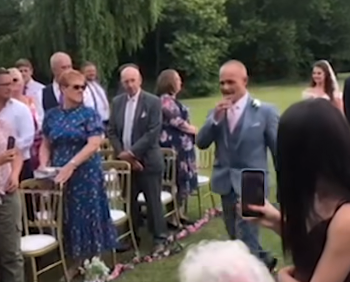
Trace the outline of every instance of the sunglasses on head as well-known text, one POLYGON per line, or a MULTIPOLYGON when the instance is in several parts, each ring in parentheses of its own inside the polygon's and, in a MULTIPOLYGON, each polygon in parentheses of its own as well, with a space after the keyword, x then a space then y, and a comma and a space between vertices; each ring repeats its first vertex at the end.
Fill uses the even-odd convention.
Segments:
POLYGON ((77 85, 72 85, 72 88, 75 90, 85 90, 86 89, 86 85, 81 85, 75 84, 77 85))

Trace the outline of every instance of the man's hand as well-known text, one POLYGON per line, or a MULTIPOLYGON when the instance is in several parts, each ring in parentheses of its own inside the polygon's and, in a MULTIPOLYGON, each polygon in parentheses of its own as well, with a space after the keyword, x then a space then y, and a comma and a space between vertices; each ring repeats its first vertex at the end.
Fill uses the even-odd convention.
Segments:
POLYGON ((11 194, 12 193, 17 189, 18 189, 19 185, 19 179, 18 175, 11 175, 11 176, 7 184, 7 186, 5 190, 6 192, 11 194))
POLYGON ((132 170, 137 171, 141 171, 143 170, 143 166, 142 165, 139 161, 135 160, 132 162, 131 161, 132 170))
POLYGON ((216 122, 220 122, 223 118, 225 115, 226 110, 230 108, 231 107, 233 103, 232 102, 232 97, 228 95, 224 97, 223 100, 218 103, 214 110, 214 118, 216 122))
POLYGON ((124 151, 122 152, 118 155, 119 160, 120 159, 128 162, 132 162, 136 159, 135 158, 129 151, 124 151))
POLYGON ((1 154, 0 155, 0 165, 1 165, 5 164, 14 160, 16 154, 16 150, 15 149, 11 149, 6 151, 1 154))

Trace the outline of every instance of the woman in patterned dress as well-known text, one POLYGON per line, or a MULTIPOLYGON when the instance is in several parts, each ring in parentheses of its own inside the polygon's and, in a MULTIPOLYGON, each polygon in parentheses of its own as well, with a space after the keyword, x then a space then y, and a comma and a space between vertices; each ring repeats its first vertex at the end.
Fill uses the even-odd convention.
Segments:
POLYGON ((17 68, 11 68, 7 71, 9 71, 11 76, 13 80, 12 93, 12 97, 22 102, 28 106, 31 110, 35 126, 35 134, 34 141, 33 145, 31 149, 31 153, 32 169, 35 170, 38 168, 39 164, 38 156, 42 138, 41 133, 39 129, 38 122, 38 115, 35 104, 34 100, 30 97, 24 95, 24 86, 25 86, 22 74, 17 68))
POLYGON ((108 201, 104 185, 104 179, 100 156, 98 150, 102 141, 102 135, 104 131, 102 123, 94 109, 83 106, 83 95, 86 85, 85 77, 77 70, 67 70, 61 76, 58 83, 63 96, 63 102, 61 106, 54 108, 47 112, 43 122, 43 141, 40 150, 40 168, 51 166, 61 168, 55 179, 57 183, 66 184, 64 199, 64 235, 65 251, 68 256, 74 259, 75 265, 68 271, 71 278, 77 274, 77 268, 84 259, 99 255, 105 251, 118 248, 117 239, 117 233, 110 217, 108 201))
POLYGON ((328 61, 324 60, 320 60, 315 63, 313 67, 312 74, 312 78, 311 83, 309 88, 305 89, 302 93, 302 99, 309 99, 320 98, 328 100, 343 113, 344 112, 342 96, 342 92, 340 91, 339 86, 332 67, 331 66, 328 61))
POLYGON ((195 148, 195 136, 197 131, 196 127, 190 124, 188 109, 177 98, 178 93, 181 91, 182 81, 177 71, 170 69, 168 69, 161 72, 157 80, 157 88, 156 93, 160 95, 162 106, 163 118, 162 131, 160 141, 160 146, 167 148, 173 148, 177 153, 177 172, 178 202, 180 209, 180 217, 181 223, 186 225, 192 223, 185 215, 184 208, 187 198, 193 190, 198 188, 195 148))

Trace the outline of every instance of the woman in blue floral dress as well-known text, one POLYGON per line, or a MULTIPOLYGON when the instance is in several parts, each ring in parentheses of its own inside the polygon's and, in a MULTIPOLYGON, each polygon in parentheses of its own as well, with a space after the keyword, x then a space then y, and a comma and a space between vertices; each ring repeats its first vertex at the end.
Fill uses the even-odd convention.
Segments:
POLYGON ((94 109, 83 106, 83 93, 86 85, 84 77, 78 72, 74 70, 69 70, 62 74, 59 84, 63 101, 62 105, 47 112, 43 123, 44 140, 40 150, 40 160, 41 168, 49 166, 62 168, 55 179, 56 183, 66 183, 64 194, 64 241, 66 254, 75 260, 75 265, 69 272, 70 277, 75 277, 77 268, 83 259, 98 255, 105 251, 117 248, 117 233, 110 217, 108 201, 104 185, 104 180, 100 157, 97 151, 101 143, 104 130, 101 122, 94 109))
POLYGON ((156 94, 160 95, 162 106, 163 118, 162 131, 160 141, 160 146, 167 148, 173 148, 177 153, 177 173, 178 201, 180 208, 180 219, 184 225, 193 223, 187 219, 184 212, 184 205, 187 198, 192 191, 198 188, 195 147, 195 142, 196 128, 190 124, 188 108, 177 100, 177 94, 181 91, 182 82, 178 73, 175 70, 169 69, 161 72, 158 77, 156 94))

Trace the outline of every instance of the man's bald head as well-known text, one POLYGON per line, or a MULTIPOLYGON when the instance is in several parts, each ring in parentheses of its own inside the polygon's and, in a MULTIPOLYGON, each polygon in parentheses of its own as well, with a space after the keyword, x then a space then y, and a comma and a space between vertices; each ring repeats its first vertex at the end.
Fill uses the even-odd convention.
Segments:
POLYGON ((238 100, 247 93, 246 87, 248 80, 248 76, 246 67, 242 62, 235 60, 230 60, 222 65, 220 69, 220 90, 224 96, 231 96, 233 101, 234 102, 238 100))
POLYGON ((50 59, 50 64, 52 72, 56 81, 57 81, 60 76, 64 71, 72 68, 72 62, 71 57, 67 54, 63 52, 57 52, 53 54, 50 59))
POLYGON ((135 66, 128 66, 123 69, 120 74, 121 82, 126 92, 131 96, 132 96, 140 92, 141 89, 142 79, 139 69, 134 67, 135 66))

